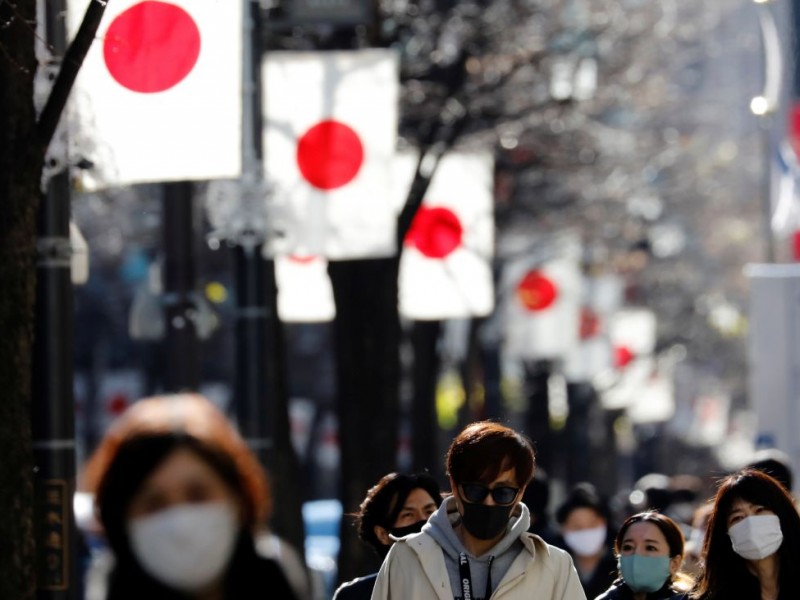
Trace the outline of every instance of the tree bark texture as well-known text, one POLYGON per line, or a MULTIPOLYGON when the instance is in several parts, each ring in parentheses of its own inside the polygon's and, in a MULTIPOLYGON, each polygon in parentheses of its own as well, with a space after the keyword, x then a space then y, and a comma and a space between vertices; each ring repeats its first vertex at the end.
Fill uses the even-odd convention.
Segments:
POLYGON ((33 501, 30 417, 30 381, 35 283, 36 213, 39 200, 43 151, 37 142, 35 114, 33 104, 33 79, 36 66, 34 51, 36 8, 36 0, 18 0, 14 3, 0 2, 0 150, 0 304, 0 429, 0 582, 0 598, 7 600, 32 599, 35 595, 35 552, 33 532, 33 501))
MULTIPOLYGON (((399 257, 383 259, 342 261, 328 263, 337 309, 334 329, 338 384, 337 403, 341 465, 341 498, 345 515, 356 510, 368 490, 382 476, 396 468, 397 432, 400 328, 397 304, 399 257)), ((379 564, 373 551, 358 539, 351 521, 346 517, 342 520, 339 562, 339 581, 345 581, 374 571, 379 564)))

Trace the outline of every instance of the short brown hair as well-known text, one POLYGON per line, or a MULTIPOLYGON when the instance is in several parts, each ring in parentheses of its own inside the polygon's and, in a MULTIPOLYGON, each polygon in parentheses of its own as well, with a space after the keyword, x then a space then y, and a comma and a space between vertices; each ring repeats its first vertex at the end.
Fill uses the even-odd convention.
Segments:
POLYGON ((448 474, 456 483, 473 482, 491 482, 499 473, 510 468, 514 469, 517 484, 522 487, 528 484, 534 475, 535 457, 531 441, 525 436, 504 425, 489 421, 479 421, 471 424, 464 428, 452 442, 446 454, 446 469, 448 474))

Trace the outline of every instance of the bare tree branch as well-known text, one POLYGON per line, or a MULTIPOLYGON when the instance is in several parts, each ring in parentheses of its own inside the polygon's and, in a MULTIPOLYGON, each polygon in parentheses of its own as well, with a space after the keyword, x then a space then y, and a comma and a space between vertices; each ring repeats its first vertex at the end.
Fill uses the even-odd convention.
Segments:
POLYGON ((42 155, 45 153, 56 130, 60 118, 80 68, 89 49, 94 40, 107 4, 107 0, 93 0, 88 7, 76 36, 65 53, 62 65, 49 96, 37 123, 37 133, 42 155))

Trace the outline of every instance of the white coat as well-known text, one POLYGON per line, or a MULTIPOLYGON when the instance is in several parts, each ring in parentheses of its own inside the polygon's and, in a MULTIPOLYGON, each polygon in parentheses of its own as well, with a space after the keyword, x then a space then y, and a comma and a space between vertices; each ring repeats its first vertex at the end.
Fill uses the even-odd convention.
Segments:
MULTIPOLYGON (((403 538, 394 543, 380 570, 372 596, 372 600, 454 600, 454 595, 450 583, 442 549, 431 536, 424 532, 403 538)), ((506 574, 491 593, 491 600, 586 600, 585 596, 571 558, 567 552, 549 545, 536 535, 526 532, 519 538, 524 547, 514 560, 506 574)))

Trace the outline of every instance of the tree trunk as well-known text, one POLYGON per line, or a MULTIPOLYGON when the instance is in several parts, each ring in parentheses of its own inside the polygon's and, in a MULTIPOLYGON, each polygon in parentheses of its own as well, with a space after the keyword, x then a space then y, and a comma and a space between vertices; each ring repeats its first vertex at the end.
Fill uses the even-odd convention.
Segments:
POLYGON ((289 397, 287 377, 285 331, 277 313, 277 284, 275 274, 274 261, 266 261, 266 273, 267 303, 271 314, 267 320, 268 360, 268 377, 272 382, 271 406, 268 410, 272 431, 273 450, 268 461, 269 474, 272 481, 273 503, 272 525, 274 532, 292 544, 303 559, 304 535, 304 527, 301 510, 303 499, 299 478, 301 472, 299 460, 292 444, 289 411, 289 397))
POLYGON ((0 586, 0 598, 7 600, 32 599, 35 595, 35 556, 32 509, 33 505, 31 436, 30 425, 30 383, 35 277, 36 210, 39 201, 42 161, 35 129, 36 118, 33 105, 33 77, 36 67, 34 48, 36 9, 36 0, 19 0, 14 3, 0 3, 0 97, 0 290, 0 381, 0 457, 0 586))
MULTIPOLYGON (((337 308, 334 330, 337 365, 337 404, 341 466, 341 498, 345 514, 355 511, 368 490, 383 475, 395 469, 397 440, 400 326, 397 305, 399 256, 386 259, 361 260, 330 262, 328 267, 337 308)), ((379 563, 371 549, 359 541, 350 521, 345 517, 341 527, 341 547, 339 555, 339 580, 343 581, 375 571, 379 563)))
POLYGON ((437 346, 443 322, 437 320, 431 321, 414 321, 410 335, 413 351, 413 362, 412 437, 413 471, 429 470, 440 483, 444 484, 444 468, 442 455, 439 451, 439 440, 436 407, 436 392, 441 361, 437 346))

